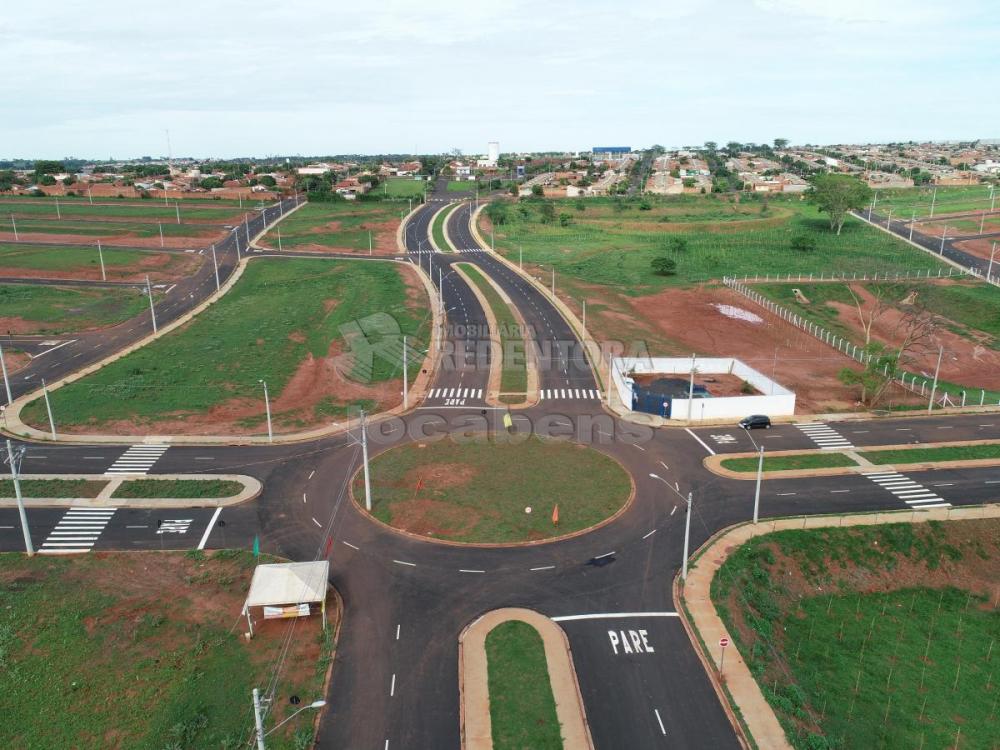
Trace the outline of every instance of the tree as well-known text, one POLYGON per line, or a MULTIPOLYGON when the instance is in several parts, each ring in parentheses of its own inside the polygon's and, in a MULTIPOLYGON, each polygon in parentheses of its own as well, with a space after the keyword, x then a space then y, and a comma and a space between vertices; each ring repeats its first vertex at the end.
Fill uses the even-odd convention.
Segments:
POLYGON ((223 186, 223 182, 221 178, 212 176, 204 178, 199 182, 199 187, 206 189, 220 188, 223 186))
POLYGON ((277 183, 275 178, 270 175, 263 175, 259 177, 259 183, 268 187, 275 187, 277 183))
POLYGON ((667 242, 667 248, 674 253, 685 253, 688 249, 688 241, 682 237, 670 237, 667 242))
POLYGON ((810 187, 806 192, 807 199, 818 207, 820 211, 829 214, 830 228, 839 235, 849 210, 859 210, 868 204, 872 196, 872 190, 864 183, 854 177, 847 175, 823 173, 815 176, 810 187))
POLYGON ((56 184, 56 179, 50 174, 42 174, 38 180, 38 184, 45 186, 51 186, 56 184))
POLYGON ((734 157, 738 156, 743 149, 743 144, 739 142, 731 141, 726 144, 726 151, 730 157, 734 157))
POLYGON ((806 252, 814 251, 817 246, 817 241, 815 237, 808 234, 802 233, 794 236, 791 240, 791 249, 806 252))
POLYGON ((651 264, 652 269, 655 274, 663 276, 668 276, 676 274, 677 265, 675 260, 666 256, 663 256, 652 259, 651 264))
POLYGON ((544 190, 540 184, 536 184, 531 187, 531 192, 533 196, 538 197, 544 197, 544 190))
POLYGON ((540 210, 542 223, 549 223, 555 220, 556 215, 554 202, 549 201, 543 201, 540 206, 540 210))
POLYGON ((706 141, 704 144, 704 149, 709 152, 714 153, 717 149, 717 143, 713 141, 706 141))
POLYGON ((788 139, 782 138, 775 138, 773 141, 774 149, 779 150, 784 149, 789 143, 788 139))

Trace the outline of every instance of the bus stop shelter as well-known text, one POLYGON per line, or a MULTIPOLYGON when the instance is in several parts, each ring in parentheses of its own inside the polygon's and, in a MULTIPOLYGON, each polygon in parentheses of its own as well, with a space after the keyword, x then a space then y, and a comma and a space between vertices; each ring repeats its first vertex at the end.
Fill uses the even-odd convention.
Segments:
POLYGON ((258 565, 254 572, 242 613, 246 616, 251 638, 253 634, 253 615, 255 610, 266 620, 309 616, 318 610, 321 615, 324 631, 327 627, 325 608, 329 571, 329 560, 314 562, 298 562, 258 565))

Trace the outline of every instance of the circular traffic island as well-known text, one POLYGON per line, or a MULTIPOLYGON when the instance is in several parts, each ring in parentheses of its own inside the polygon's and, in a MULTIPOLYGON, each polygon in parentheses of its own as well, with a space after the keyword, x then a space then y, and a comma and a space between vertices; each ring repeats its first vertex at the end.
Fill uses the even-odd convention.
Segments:
MULTIPOLYGON (((508 544, 531 543, 567 535, 599 525, 621 511, 633 496, 630 476, 616 460, 588 447, 570 442, 535 438, 517 442, 455 442, 449 438, 423 443, 411 443, 382 453, 370 461, 372 516, 398 530, 440 541, 477 544, 508 544)), ((364 510, 363 472, 358 472, 352 485, 354 501, 364 510)))

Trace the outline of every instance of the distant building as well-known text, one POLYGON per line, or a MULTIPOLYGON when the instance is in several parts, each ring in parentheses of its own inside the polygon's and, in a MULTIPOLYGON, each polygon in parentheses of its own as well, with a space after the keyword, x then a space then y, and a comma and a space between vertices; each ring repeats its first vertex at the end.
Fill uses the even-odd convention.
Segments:
POLYGON ((331 165, 324 163, 318 163, 296 168, 296 172, 301 175, 318 175, 325 174, 331 171, 331 165))
POLYGON ((600 146, 592 148, 592 155, 595 160, 606 160, 619 159, 632 151, 631 147, 623 146, 600 146))

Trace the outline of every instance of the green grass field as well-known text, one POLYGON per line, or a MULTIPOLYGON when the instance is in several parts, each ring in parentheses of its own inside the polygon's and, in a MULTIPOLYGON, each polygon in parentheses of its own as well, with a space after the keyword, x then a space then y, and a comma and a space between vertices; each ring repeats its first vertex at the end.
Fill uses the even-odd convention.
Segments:
POLYGON ((968 186, 958 186, 926 187, 906 189, 878 190, 875 210, 884 216, 890 207, 894 217, 905 221, 915 214, 918 219, 929 217, 933 199, 934 217, 944 214, 988 210, 991 206, 989 186, 976 184, 968 186))
POLYGON ((428 183, 423 180, 415 180, 411 178, 390 178, 375 188, 375 192, 380 192, 384 195, 391 198, 412 198, 416 199, 422 197, 426 189, 428 183))
POLYGON ((155 498, 223 498, 238 495, 243 489, 243 483, 230 480, 180 479, 143 479, 125 481, 112 493, 112 498, 128 498, 132 499, 155 498))
POLYGON ((448 180, 446 188, 448 192, 467 192, 476 190, 476 181, 454 180, 448 180))
MULTIPOLYGON (((20 486, 23 497, 38 498, 95 498, 107 484, 107 480, 96 480, 74 479, 65 480, 53 479, 20 479, 20 486)), ((15 497, 12 479, 0 479, 0 497, 9 498, 15 497)))
POLYGON ((1000 620, 992 592, 1000 536, 996 519, 961 522, 889 525, 878 527, 778 532, 755 538, 732 554, 712 581, 712 599, 795 748, 811 750, 842 748, 988 748, 995 745, 997 716, 994 659, 1000 620), (952 581, 961 581, 971 589, 956 588, 952 581))
POLYGON ((895 464, 961 460, 990 459, 1000 458, 1000 444, 982 444, 978 445, 950 446, 896 450, 866 451, 860 452, 862 456, 875 464, 895 464))
MULTIPOLYGON (((107 421, 123 420, 150 426, 160 421, 205 414, 211 409, 236 399, 262 403, 261 379, 267 382, 272 400, 277 400, 298 366, 306 357, 326 358, 332 344, 353 352, 344 337, 349 336, 358 348, 350 375, 360 382, 381 383, 399 378, 399 336, 387 326, 394 321, 416 349, 428 335, 429 319, 425 301, 407 301, 406 286, 395 264, 313 259, 265 259, 253 260, 232 290, 188 324, 80 380, 50 393, 53 409, 62 427, 98 426, 107 421), (376 352, 366 359, 360 330, 376 352), (392 317, 370 318, 378 313, 392 317)), ((285 418, 293 425, 346 414, 356 399, 322 400, 311 414, 273 414, 279 426, 285 418)), ((25 407, 22 417, 33 424, 45 422, 44 405, 38 399, 25 407)), ((410 359, 414 376, 421 366, 418 356, 410 359)))
POLYGON ((110 326, 129 319, 148 310, 148 298, 141 290, 129 288, 107 288, 63 286, 49 286, 30 284, 0 284, 0 318, 21 319, 17 332, 39 334, 54 334, 110 326))
POLYGON ((496 247, 507 257, 517 263, 519 248, 523 248, 524 262, 555 266, 558 275, 568 276, 590 284, 606 285, 629 295, 646 295, 670 286, 753 274, 911 271, 944 268, 936 259, 858 220, 848 219, 839 237, 829 229, 827 218, 811 206, 796 199, 770 199, 765 212, 762 198, 744 198, 738 206, 721 197, 712 195, 648 198, 653 208, 647 212, 639 208, 640 201, 621 201, 626 208, 618 210, 613 199, 555 200, 552 219, 544 219, 539 201, 523 200, 507 209, 505 222, 496 225, 496 247), (654 275, 649 262, 660 256, 672 257, 677 263, 677 275, 666 277, 654 275), (798 236, 807 236, 816 242, 816 250, 806 251, 793 249, 790 242, 798 236), (676 247, 678 240, 686 244, 684 250, 676 247))
MULTIPOLYGON (((0 243, 0 267, 4 268, 46 271, 57 271, 69 273, 94 270, 100 272, 100 262, 96 247, 66 246, 50 246, 38 247, 0 243)), ((109 247, 102 249, 103 260, 110 280, 125 275, 131 267, 136 267, 153 257, 154 253, 109 247)), ((167 263, 157 268, 158 271, 169 273, 172 268, 181 264, 182 256, 175 254, 166 254, 167 263)))
POLYGON ((564 746, 549 678, 543 642, 537 631, 529 624, 519 621, 509 621, 500 624, 487 635, 485 643, 487 659, 491 730, 494 750, 560 750, 564 746))
POLYGON ((519 403, 524 401, 527 390, 527 369, 524 338, 516 319, 507 303, 503 301, 496 289, 480 272, 475 266, 461 262, 460 267, 473 281, 487 300, 497 322, 502 354, 500 391, 501 389, 501 400, 510 403, 519 403))
POLYGON ((454 250, 453 246, 447 241, 444 230, 447 220, 450 215, 459 204, 455 204, 445 208, 435 216, 432 226, 432 234, 434 241, 439 249, 444 252, 449 252, 454 250))
POLYGON ((377 232, 385 232, 387 225, 393 233, 400 218, 400 207, 398 203, 386 203, 374 201, 339 201, 326 203, 309 203, 291 214, 269 230, 260 243, 273 249, 278 249, 278 234, 280 230, 282 250, 310 249, 306 246, 315 246, 320 249, 328 248, 335 251, 367 253, 369 249, 369 238, 377 246, 377 232))
MULTIPOLYGON (((779 471, 856 466, 857 462, 845 455, 839 453, 827 452, 784 456, 765 456, 763 467, 764 471, 779 471)), ((756 472, 758 467, 759 459, 754 457, 722 459, 721 466, 727 470, 742 472, 756 472)))
POLYGON ((222 205, 206 204, 191 206, 182 203, 176 207, 172 201, 168 206, 152 201, 121 205, 91 204, 81 201, 66 202, 64 198, 59 198, 58 212, 54 198, 41 202, 11 202, 0 204, 0 216, 13 214, 16 219, 24 217, 58 220, 61 214, 62 219, 113 220, 143 219, 160 220, 164 223, 175 222, 179 210, 182 222, 192 220, 208 220, 217 223, 232 223, 242 219, 242 214, 238 207, 228 204, 222 205))
MULTIPOLYGON (((503 435, 495 441, 457 443, 449 439, 394 448, 375 457, 371 463, 373 515, 385 523, 423 535, 460 542, 521 542, 549 538, 592 526, 616 513, 630 497, 630 479, 617 462, 594 450, 564 441, 518 438, 515 443, 503 435), (552 525, 553 508, 559 506, 559 526, 552 525)), ((359 474, 352 490, 356 501, 364 502, 363 481, 359 474)))
MULTIPOLYGON (((0 663, 4 687, 0 694, 0 747, 30 750, 57 748, 143 750, 244 747, 253 725, 249 696, 253 687, 267 688, 272 664, 281 656, 285 666, 276 679, 273 707, 265 725, 268 730, 296 710, 288 698, 300 694, 304 705, 322 696, 326 668, 332 658, 332 639, 323 636, 318 616, 299 621, 287 655, 281 655, 287 623, 258 623, 261 632, 249 643, 243 640, 237 620, 256 560, 249 551, 192 552, 185 553, 155 552, 103 553, 62 558, 0 554, 0 663)), ((305 712, 268 737, 268 750, 298 750, 311 746, 313 712, 305 712)))
POLYGON ((53 218, 38 218, 16 219, 12 222, 9 216, 4 217, 0 216, 0 231, 13 232, 15 225, 19 239, 36 234, 71 235, 89 236, 96 238, 112 238, 130 236, 141 238, 159 238, 161 226, 164 237, 196 237, 221 230, 221 220, 218 226, 211 224, 195 224, 166 221, 161 223, 120 220, 88 221, 65 219, 60 221, 53 218))

